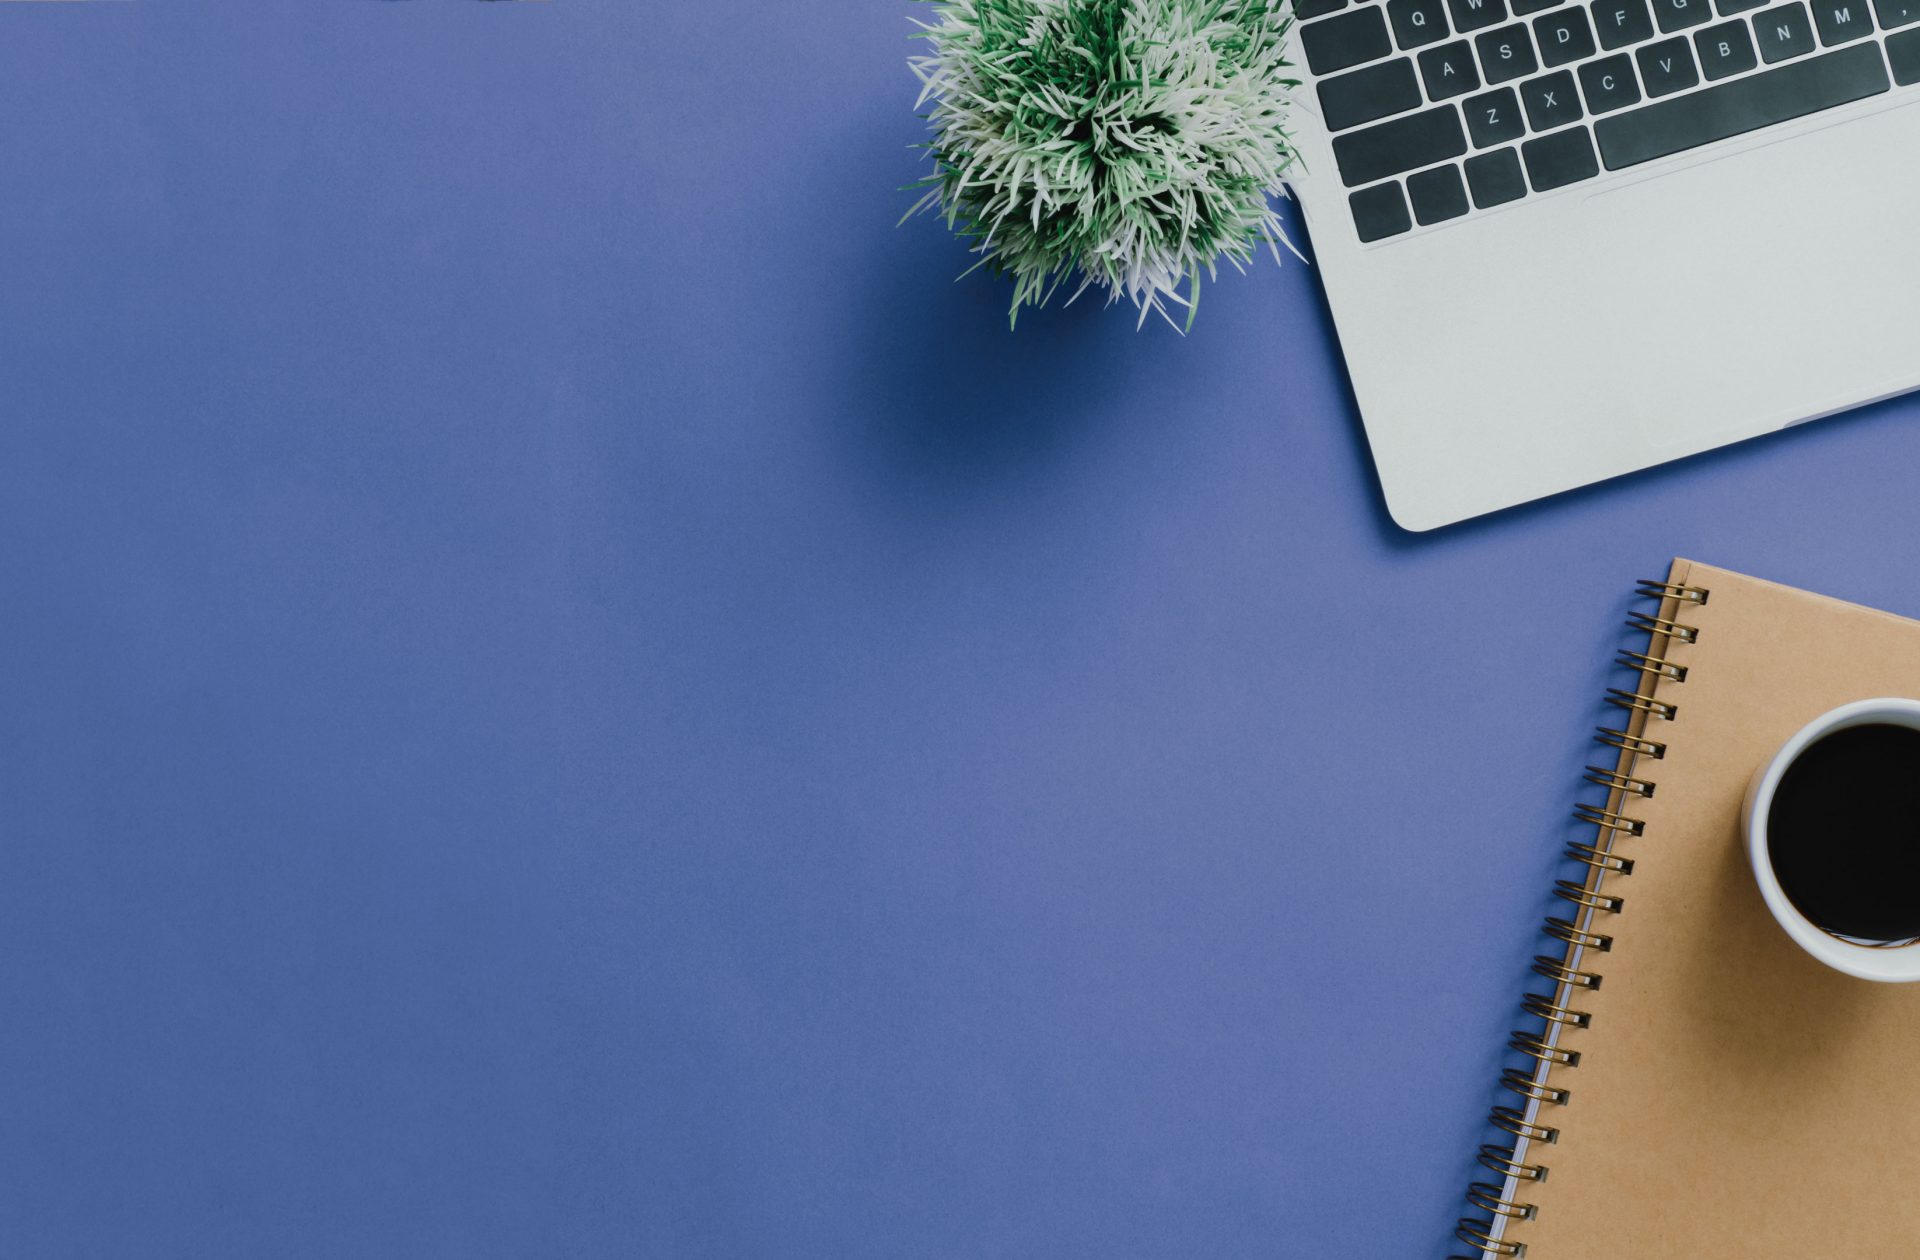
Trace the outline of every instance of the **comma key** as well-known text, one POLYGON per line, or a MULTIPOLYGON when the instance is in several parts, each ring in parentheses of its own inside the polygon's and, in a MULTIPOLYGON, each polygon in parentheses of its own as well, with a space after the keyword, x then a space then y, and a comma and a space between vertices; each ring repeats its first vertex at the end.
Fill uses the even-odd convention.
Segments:
POLYGON ((1880 24, 1883 29, 1892 30, 1920 21, 1920 0, 1876 0, 1875 5, 1880 24))

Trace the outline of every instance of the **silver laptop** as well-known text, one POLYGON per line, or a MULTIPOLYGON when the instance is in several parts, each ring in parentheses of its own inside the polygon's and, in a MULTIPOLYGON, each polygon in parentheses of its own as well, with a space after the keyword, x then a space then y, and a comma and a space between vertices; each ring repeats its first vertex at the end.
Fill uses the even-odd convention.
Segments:
POLYGON ((1295 181, 1391 515, 1407 530, 1425 530, 1744 439, 1920 386, 1920 0, 1300 0, 1294 59, 1307 69, 1295 133, 1305 164, 1295 181))

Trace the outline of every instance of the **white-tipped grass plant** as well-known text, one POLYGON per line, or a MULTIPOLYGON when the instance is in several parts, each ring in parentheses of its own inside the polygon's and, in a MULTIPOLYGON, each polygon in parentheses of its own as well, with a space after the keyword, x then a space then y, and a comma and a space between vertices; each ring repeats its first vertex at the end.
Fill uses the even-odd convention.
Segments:
POLYGON ((931 49, 911 62, 934 135, 927 145, 935 166, 909 215, 937 208, 988 269, 1013 279, 1010 321, 1074 281, 1069 300, 1095 285, 1173 323, 1191 327, 1204 274, 1211 280, 1221 260, 1242 271, 1258 250, 1287 244, 1272 203, 1295 156, 1286 127, 1289 95, 1298 84, 1284 55, 1293 0, 933 0, 935 20, 918 24, 931 49))

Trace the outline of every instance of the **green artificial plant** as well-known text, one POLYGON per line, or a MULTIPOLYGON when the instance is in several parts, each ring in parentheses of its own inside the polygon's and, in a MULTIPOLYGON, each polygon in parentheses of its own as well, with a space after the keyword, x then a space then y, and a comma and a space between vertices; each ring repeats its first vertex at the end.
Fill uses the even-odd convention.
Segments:
POLYGON ((1188 327, 1196 310, 1203 270, 1211 278, 1220 259, 1242 269, 1263 244, 1276 254, 1285 239, 1271 201, 1295 157, 1286 126, 1289 93, 1298 85, 1284 56, 1293 0, 927 0, 937 6, 935 20, 920 24, 931 51, 912 59, 934 136, 928 144, 935 166, 913 213, 936 208, 990 270, 1013 278, 1012 319, 1024 304, 1043 304, 1077 273, 1074 297, 1092 285, 1170 319, 1169 305, 1185 309, 1188 327))

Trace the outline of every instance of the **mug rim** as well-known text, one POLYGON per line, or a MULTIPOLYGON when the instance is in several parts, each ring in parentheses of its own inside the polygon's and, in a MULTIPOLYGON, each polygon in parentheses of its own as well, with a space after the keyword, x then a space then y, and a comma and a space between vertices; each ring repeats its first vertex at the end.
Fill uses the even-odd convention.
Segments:
POLYGON ((1920 731, 1920 700, 1901 697, 1878 697, 1848 703, 1822 713, 1795 732, 1755 773, 1743 810, 1749 862, 1763 898, 1776 921, 1803 949, 1828 966, 1862 979, 1884 982, 1920 981, 1920 942, 1893 946, 1852 943, 1816 925, 1794 906, 1781 886, 1770 859, 1768 825, 1774 795, 1786 771, 1808 746, 1827 735, 1862 725, 1893 724, 1920 731))

